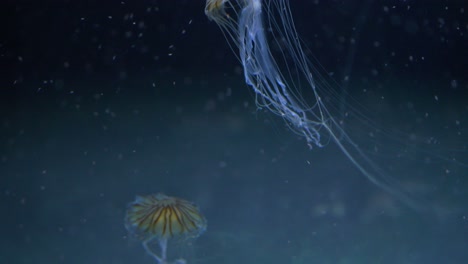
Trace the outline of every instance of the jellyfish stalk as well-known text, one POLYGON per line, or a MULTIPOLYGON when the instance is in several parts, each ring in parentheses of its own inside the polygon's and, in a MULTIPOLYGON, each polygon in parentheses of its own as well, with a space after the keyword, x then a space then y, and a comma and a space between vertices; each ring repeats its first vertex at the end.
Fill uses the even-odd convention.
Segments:
POLYGON ((159 244, 161 251, 161 257, 159 256, 155 253, 152 250, 148 245, 153 239, 150 238, 150 239, 143 241, 142 244, 146 252, 154 258, 157 262, 161 264, 166 263, 167 247, 167 241, 166 239, 162 239, 159 243, 159 244))

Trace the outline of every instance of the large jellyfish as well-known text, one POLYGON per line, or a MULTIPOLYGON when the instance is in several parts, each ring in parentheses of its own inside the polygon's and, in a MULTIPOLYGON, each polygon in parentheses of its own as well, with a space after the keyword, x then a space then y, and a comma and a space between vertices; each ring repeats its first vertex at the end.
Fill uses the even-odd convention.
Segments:
MULTIPOLYGON (((366 116, 358 103, 347 107, 349 118, 359 122, 358 126, 369 135, 369 140, 373 140, 364 148, 355 141, 344 128, 339 117, 342 110, 337 102, 340 102, 341 92, 329 84, 312 61, 305 55, 303 43, 296 30, 288 0, 206 0, 205 12, 209 19, 217 23, 243 66, 245 81, 255 92, 257 106, 282 117, 291 130, 304 138, 310 147, 322 147, 332 140, 365 177, 375 184, 398 198, 411 207, 420 209, 426 207, 401 187, 400 183, 371 157, 377 155, 405 155, 409 148, 402 147, 391 154, 382 153, 377 137, 385 135, 385 144, 391 146, 402 139, 379 127, 366 116), (270 45, 280 46, 280 51, 270 49, 270 45)), ((421 148, 421 153, 430 153, 421 148)), ((441 158, 447 160, 451 158, 441 158)))

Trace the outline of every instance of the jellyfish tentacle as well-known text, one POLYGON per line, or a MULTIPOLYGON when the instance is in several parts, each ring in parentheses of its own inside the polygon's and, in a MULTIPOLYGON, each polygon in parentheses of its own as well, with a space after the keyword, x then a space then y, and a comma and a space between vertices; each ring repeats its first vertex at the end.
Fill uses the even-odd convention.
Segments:
POLYGON ((142 244, 146 252, 154 258, 157 262, 161 264, 165 262, 165 258, 164 257, 160 257, 155 253, 154 253, 148 245, 152 240, 153 239, 148 239, 144 241, 143 240, 142 244))

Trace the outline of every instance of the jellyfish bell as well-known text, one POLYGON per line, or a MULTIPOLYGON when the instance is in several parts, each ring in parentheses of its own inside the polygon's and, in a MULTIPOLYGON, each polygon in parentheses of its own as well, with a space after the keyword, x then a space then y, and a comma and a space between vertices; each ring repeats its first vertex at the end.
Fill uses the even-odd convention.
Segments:
POLYGON ((151 237, 167 239, 177 237, 197 237, 206 230, 206 220, 192 203, 182 199, 174 197, 170 197, 160 193, 155 195, 141 196, 137 196, 136 200, 130 204, 127 212, 126 223, 127 229, 131 232, 146 239, 151 237))
MULTIPOLYGON (((141 240, 144 248, 159 264, 167 264, 167 247, 169 239, 180 239, 195 238, 202 234, 206 229, 207 225, 206 220, 195 205, 188 201, 179 198, 167 196, 160 193, 155 195, 139 196, 128 207, 125 219, 125 226, 131 236, 135 237, 141 240), (161 249, 161 255, 158 255, 150 249, 149 244, 154 241, 157 241, 161 249)), ((185 260, 178 260, 174 263, 185 263, 185 260)))
POLYGON ((311 60, 306 56, 305 47, 295 28, 291 9, 287 0, 207 0, 205 10, 207 17, 218 25, 242 65, 245 81, 254 91, 257 106, 281 117, 292 131, 306 140, 310 147, 325 147, 330 141, 334 143, 348 159, 369 181, 383 189, 414 209, 427 211, 432 209, 425 199, 421 200, 405 187, 394 175, 401 174, 425 174, 417 171, 434 172, 434 166, 440 166, 434 160, 446 162, 447 166, 457 166, 459 172, 466 172, 467 164, 451 156, 462 153, 466 156, 466 145, 445 155, 443 148, 435 149, 423 139, 413 138, 393 127, 389 130, 368 116, 369 110, 347 93, 346 100, 342 100, 344 91, 328 80, 317 62, 311 60), (277 50, 269 49, 272 43, 282 48, 277 50), (396 168, 402 168, 398 173, 396 168), (347 106, 342 107, 343 101, 347 106))

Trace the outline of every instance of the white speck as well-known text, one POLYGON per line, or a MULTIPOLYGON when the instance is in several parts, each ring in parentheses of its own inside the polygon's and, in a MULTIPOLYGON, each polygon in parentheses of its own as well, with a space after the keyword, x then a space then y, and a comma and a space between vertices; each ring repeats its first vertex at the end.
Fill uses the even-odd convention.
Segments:
POLYGON ((458 86, 458 81, 456 80, 452 80, 451 83, 450 82, 452 88, 457 88, 458 86))
POLYGON ((224 161, 220 161, 218 165, 220 169, 221 168, 225 168, 227 165, 228 164, 224 161))

